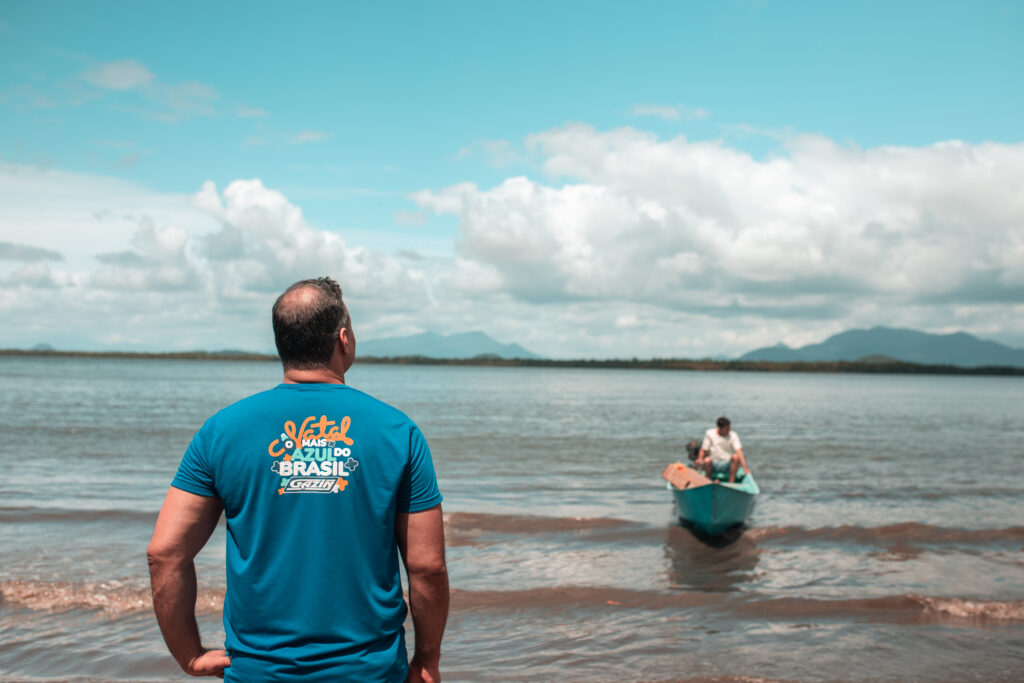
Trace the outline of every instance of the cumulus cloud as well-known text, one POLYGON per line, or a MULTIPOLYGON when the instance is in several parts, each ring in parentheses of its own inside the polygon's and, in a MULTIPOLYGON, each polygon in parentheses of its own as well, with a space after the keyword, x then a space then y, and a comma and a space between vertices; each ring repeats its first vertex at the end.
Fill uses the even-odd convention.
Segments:
POLYGON ((509 292, 528 301, 599 299, 656 303, 668 308, 782 316, 843 316, 857 299, 888 298, 903 304, 924 303, 938 296, 949 302, 1023 300, 1024 194, 1018 189, 1024 171, 1024 145, 942 143, 920 148, 888 147, 864 150, 812 136, 795 137, 782 155, 762 160, 718 142, 690 142, 684 136, 666 141, 630 128, 601 132, 585 125, 573 125, 532 136, 528 143, 543 154, 545 171, 561 186, 515 176, 487 190, 468 183, 410 195, 423 209, 460 216, 460 256, 495 268, 509 292))
POLYGON ((5 344, 35 344, 41 340, 78 349, 84 344, 135 344, 157 349, 234 347, 267 350, 272 348, 267 312, 275 296, 293 281, 327 274, 342 282, 351 307, 372 327, 375 319, 408 319, 408 310, 424 312, 430 306, 431 286, 427 273, 436 264, 423 256, 392 255, 346 244, 339 234, 309 227, 300 209, 283 194, 255 179, 234 181, 221 190, 208 181, 192 197, 155 194, 121 181, 0 163, 0 239, 13 234, 19 224, 37 225, 38 248, 7 242, 3 251, 19 261, 0 261, 0 315, 26 323, 6 333, 5 344), (47 262, 25 258, 57 253, 52 244, 61 244, 68 257, 52 270, 47 262), (61 203, 45 201, 59 192, 61 203))
POLYGON ((208 274, 218 290, 228 296, 242 297, 254 294, 278 293, 294 281, 320 274, 343 274, 347 292, 358 297, 369 297, 385 308, 395 307, 403 301, 410 306, 423 299, 426 288, 419 273, 406 267, 395 258, 359 247, 351 247, 336 233, 313 229, 304 220, 301 210, 278 191, 266 188, 260 180, 236 180, 219 193, 213 183, 206 183, 195 196, 194 205, 221 222, 220 230, 204 237, 196 246, 196 255, 209 263, 208 274))
POLYGON ((458 231, 447 252, 441 242, 404 243, 391 255, 346 241, 344 226, 319 231, 308 224, 294 198, 255 179, 203 184, 193 196, 158 194, 120 181, 0 164, 0 237, 21 248, 22 226, 33 225, 32 247, 61 254, 65 260, 0 260, 0 316, 36 322, 23 343, 60 342, 54 334, 103 328, 107 339, 133 339, 152 348, 272 348, 266 312, 277 293, 295 280, 329 273, 343 284, 362 339, 433 330, 478 330, 552 357, 730 356, 782 340, 798 346, 846 329, 883 324, 942 332, 961 330, 1024 347, 1024 145, 948 142, 919 147, 858 148, 819 137, 792 135, 776 153, 759 159, 722 141, 666 139, 630 128, 603 131, 575 124, 533 135, 524 142, 543 170, 539 177, 511 176, 490 187, 468 182, 410 193, 412 209, 455 217, 458 231))
POLYGON ((162 292, 199 289, 203 286, 204 276, 199 266, 187 252, 191 236, 186 229, 174 226, 158 227, 149 217, 143 217, 130 241, 131 250, 102 254, 96 258, 106 266, 93 274, 91 282, 92 286, 99 289, 118 291, 155 291, 162 292))
MULTIPOLYGON (((541 157, 546 178, 511 177, 488 189, 468 182, 409 195, 422 209, 458 217, 460 269, 475 272, 491 287, 530 304, 580 308, 589 302, 602 302, 609 308, 644 305, 662 313, 701 317, 704 331, 732 329, 740 334, 728 343, 754 345, 798 338, 808 329, 817 339, 853 325, 902 324, 937 330, 956 316, 958 329, 973 329, 996 310, 1005 318, 1024 301, 1024 199, 1019 179, 1024 176, 1024 145, 948 141, 922 147, 858 148, 815 136, 790 136, 781 151, 761 160, 719 141, 692 142, 681 136, 667 140, 630 128, 600 131, 585 125, 571 125, 530 136, 526 145, 541 157)), ((995 327, 1006 339, 1020 336, 1024 329, 1008 321, 995 327)), ((633 329, 633 312, 614 319, 622 329, 633 329)))

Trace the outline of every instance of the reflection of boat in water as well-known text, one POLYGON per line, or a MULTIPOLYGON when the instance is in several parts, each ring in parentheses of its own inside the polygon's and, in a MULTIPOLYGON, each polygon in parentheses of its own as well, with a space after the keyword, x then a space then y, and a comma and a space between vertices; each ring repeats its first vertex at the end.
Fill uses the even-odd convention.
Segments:
POLYGON ((752 474, 748 473, 735 483, 717 480, 713 482, 679 463, 667 467, 665 477, 670 480, 667 486, 673 493, 679 517, 706 535, 714 536, 745 522, 751 513, 760 490, 752 474), (682 472, 682 476, 670 476, 682 472))
POLYGON ((761 549, 750 535, 728 532, 712 537, 675 525, 667 527, 664 551, 669 564, 667 577, 671 588, 705 592, 725 592, 738 590, 742 585, 756 580, 761 549))

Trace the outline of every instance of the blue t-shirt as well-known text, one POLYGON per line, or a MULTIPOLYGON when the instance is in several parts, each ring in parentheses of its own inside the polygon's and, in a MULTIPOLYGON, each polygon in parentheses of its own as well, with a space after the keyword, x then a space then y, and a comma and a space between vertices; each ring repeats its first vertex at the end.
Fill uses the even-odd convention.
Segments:
POLYGON ((403 681, 408 669, 403 626, 405 613, 395 532, 395 514, 425 510, 442 502, 428 446, 418 427, 403 413, 359 391, 341 384, 283 384, 225 408, 205 422, 188 447, 171 486, 202 496, 214 496, 222 500, 227 526, 226 570, 227 584, 223 617, 231 666, 225 673, 225 681, 403 681))

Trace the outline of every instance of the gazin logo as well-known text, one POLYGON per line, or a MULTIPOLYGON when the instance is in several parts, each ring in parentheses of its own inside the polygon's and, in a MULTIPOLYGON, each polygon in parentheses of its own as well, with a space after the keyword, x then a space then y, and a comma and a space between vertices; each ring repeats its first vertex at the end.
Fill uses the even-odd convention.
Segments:
POLYGON ((323 478, 291 478, 288 483, 284 488, 284 493, 301 492, 307 492, 330 493, 336 484, 335 479, 323 478))

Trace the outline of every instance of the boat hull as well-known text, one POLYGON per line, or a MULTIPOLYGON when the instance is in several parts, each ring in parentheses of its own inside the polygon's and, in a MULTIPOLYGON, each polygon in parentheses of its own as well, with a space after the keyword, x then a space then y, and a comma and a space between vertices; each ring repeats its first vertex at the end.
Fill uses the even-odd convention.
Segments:
POLYGON ((717 535, 738 524, 744 523, 753 511, 756 499, 760 492, 758 485, 751 474, 747 474, 742 482, 732 484, 723 482, 680 489, 668 485, 674 496, 679 517, 707 535, 717 535))

